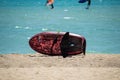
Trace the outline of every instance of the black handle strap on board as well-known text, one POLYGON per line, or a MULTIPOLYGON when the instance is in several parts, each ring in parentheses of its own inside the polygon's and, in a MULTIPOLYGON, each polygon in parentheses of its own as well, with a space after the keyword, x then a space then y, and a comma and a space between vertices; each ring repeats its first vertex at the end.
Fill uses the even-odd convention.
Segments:
POLYGON ((61 51, 63 58, 67 57, 68 55, 69 42, 69 32, 66 32, 63 37, 60 44, 61 51))
MULTIPOLYGON (((62 54, 63 58, 66 58, 68 56, 69 44, 70 44, 69 41, 70 43, 69 38, 69 32, 66 32, 63 36, 60 44, 61 52, 61 56, 62 54)), ((53 41, 53 43, 51 47, 51 55, 52 53, 53 47, 57 42, 58 37, 57 35, 53 41)))
POLYGON ((52 53, 52 52, 54 44, 58 43, 57 42, 57 40, 58 36, 57 35, 53 41, 53 43, 51 47, 51 55, 52 53))

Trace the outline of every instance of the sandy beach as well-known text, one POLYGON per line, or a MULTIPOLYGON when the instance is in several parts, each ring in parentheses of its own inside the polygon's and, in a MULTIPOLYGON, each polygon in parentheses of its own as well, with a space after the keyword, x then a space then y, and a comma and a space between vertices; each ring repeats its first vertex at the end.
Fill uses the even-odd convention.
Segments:
POLYGON ((49 56, 41 54, 36 53, 34 54, 0 54, 0 80, 120 80, 120 54, 94 54, 90 53, 85 56, 79 55, 72 56, 65 58, 64 58, 61 56, 49 56))

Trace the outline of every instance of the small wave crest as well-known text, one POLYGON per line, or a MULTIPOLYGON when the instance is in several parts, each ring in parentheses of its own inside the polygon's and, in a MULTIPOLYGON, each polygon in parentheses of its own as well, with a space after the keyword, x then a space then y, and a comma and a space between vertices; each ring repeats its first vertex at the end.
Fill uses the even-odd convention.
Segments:
POLYGON ((73 17, 65 17, 63 18, 68 20, 70 19, 73 19, 73 17))
POLYGON ((46 28, 42 28, 42 31, 48 31, 48 29, 46 28))
POLYGON ((28 41, 30 38, 31 37, 27 37, 28 41))
POLYGON ((69 10, 65 9, 63 10, 66 12, 69 10))
POLYGON ((20 26, 15 26, 16 29, 23 28, 20 26))
POLYGON ((24 29, 30 29, 30 27, 24 27, 24 29))
POLYGON ((25 27, 19 26, 15 26, 16 29, 31 29, 31 28, 27 26, 25 27))

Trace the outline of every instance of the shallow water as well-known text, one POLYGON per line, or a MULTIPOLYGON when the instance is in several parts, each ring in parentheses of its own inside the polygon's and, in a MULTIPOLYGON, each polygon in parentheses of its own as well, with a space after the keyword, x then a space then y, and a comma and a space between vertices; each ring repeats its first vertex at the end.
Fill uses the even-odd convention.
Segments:
POLYGON ((64 32, 68 31, 74 33, 79 34, 85 37, 87 41, 87 52, 100 53, 110 53, 108 54, 115 53, 120 53, 120 36, 119 38, 120 32, 120 0, 115 0, 117 1, 111 0, 92 0, 92 4, 89 10, 85 10, 86 4, 87 3, 81 4, 77 3, 77 0, 71 0, 70 2, 67 0, 60 0, 59 2, 56 0, 54 4, 55 8, 52 10, 44 6, 45 0, 36 1, 32 1, 26 0, 27 1, 19 0, 13 0, 12 2, 9 0, 5 0, 0 3, 0 53, 34 53, 34 52, 29 46, 28 42, 30 38, 31 37, 36 34, 45 31, 64 31, 64 32))

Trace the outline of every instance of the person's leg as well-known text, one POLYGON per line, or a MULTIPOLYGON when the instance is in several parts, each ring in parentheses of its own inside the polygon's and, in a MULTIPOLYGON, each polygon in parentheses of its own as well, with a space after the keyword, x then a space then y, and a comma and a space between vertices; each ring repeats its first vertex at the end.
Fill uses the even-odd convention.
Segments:
POLYGON ((88 0, 88 4, 90 7, 91 1, 91 0, 88 0))
POLYGON ((89 9, 91 2, 91 0, 87 0, 88 2, 86 9, 89 9))
POLYGON ((51 9, 55 8, 54 7, 53 3, 52 5, 51 3, 51 9))

